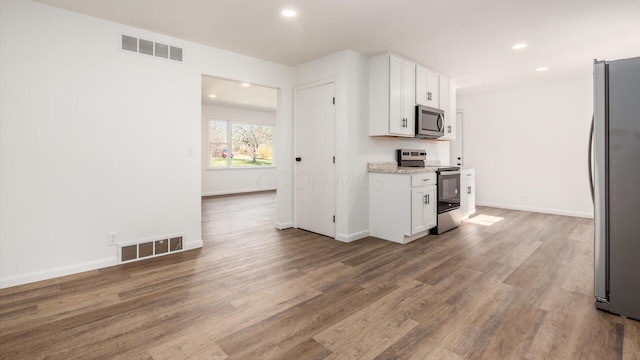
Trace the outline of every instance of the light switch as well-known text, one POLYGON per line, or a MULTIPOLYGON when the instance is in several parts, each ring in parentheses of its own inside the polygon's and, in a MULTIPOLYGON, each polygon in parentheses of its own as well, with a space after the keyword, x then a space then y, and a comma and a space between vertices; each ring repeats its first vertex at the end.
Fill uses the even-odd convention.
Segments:
POLYGON ((195 155, 194 147, 192 146, 187 146, 186 153, 187 151, 187 157, 194 157, 195 155))

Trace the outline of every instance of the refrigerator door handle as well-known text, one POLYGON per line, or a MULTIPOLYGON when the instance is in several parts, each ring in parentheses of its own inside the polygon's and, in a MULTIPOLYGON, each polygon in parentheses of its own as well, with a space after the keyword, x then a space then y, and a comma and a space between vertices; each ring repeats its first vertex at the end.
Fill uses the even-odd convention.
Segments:
POLYGON ((594 182, 593 175, 593 146, 594 128, 595 116, 592 116, 592 118, 589 136, 588 147, 588 167, 589 181, 592 201, 595 206, 594 182))

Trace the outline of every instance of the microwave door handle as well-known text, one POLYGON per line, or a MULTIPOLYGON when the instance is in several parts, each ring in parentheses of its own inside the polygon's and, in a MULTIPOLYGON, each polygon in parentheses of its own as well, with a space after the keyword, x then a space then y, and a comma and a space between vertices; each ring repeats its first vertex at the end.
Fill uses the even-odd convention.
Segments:
POLYGON ((439 131, 443 131, 444 130, 443 125, 443 116, 440 114, 439 113, 437 120, 437 126, 439 131))

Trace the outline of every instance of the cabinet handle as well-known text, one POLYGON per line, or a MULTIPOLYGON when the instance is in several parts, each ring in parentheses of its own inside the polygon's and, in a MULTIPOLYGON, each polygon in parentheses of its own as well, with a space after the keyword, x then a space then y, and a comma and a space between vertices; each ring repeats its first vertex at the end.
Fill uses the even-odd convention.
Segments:
POLYGON ((431 92, 427 92, 427 100, 431 100, 430 101, 432 100, 432 94, 431 92))
POLYGON ((423 202, 425 205, 429 204, 429 195, 427 194, 428 195, 424 195, 423 198, 423 202))
POLYGON ((471 194, 471 186, 468 186, 467 190, 467 194, 471 194))
POLYGON ((452 132, 452 128, 451 125, 448 125, 447 128, 448 129, 447 132, 450 133, 452 132))

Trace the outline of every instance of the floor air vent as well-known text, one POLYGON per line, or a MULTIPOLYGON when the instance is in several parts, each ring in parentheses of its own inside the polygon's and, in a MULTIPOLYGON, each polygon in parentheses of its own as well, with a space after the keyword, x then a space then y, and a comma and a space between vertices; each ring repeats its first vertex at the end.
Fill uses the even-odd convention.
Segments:
POLYGON ((181 48, 147 40, 125 35, 121 35, 121 49, 125 51, 137 53, 181 62, 183 61, 183 49, 181 48))
POLYGON ((124 244, 119 246, 120 263, 130 262, 147 258, 160 256, 182 251, 183 249, 183 240, 182 236, 177 236, 164 239, 148 240, 137 243, 124 244))

